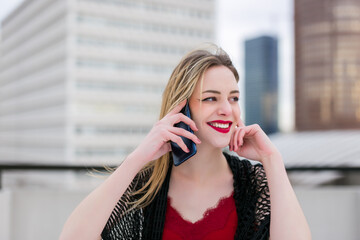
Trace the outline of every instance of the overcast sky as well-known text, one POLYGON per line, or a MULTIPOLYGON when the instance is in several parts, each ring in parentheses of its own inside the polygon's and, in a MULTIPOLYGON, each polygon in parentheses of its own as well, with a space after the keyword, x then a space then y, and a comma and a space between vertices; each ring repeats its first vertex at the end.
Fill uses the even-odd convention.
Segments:
MULTIPOLYGON (((269 35, 278 37, 279 43, 279 94, 280 128, 285 131, 293 130, 293 100, 293 34, 293 0, 273 0, 269 1, 263 0, 217 0, 216 7, 218 11, 216 28, 217 32, 217 38, 216 43, 229 53, 240 73, 241 79, 244 79, 243 60, 244 40, 262 35, 269 35)), ((0 0, 0 22, 15 8, 24 0, 0 0)))

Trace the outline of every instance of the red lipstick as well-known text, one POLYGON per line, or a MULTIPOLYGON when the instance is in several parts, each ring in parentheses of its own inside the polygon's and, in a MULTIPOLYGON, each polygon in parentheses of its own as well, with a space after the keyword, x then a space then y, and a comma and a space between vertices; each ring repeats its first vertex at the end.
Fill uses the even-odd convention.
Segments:
POLYGON ((230 131, 232 123, 231 121, 216 120, 216 121, 207 122, 208 125, 217 131, 223 133, 228 133, 230 131), (225 125, 228 124, 228 127, 224 128, 225 127, 220 125, 225 125))

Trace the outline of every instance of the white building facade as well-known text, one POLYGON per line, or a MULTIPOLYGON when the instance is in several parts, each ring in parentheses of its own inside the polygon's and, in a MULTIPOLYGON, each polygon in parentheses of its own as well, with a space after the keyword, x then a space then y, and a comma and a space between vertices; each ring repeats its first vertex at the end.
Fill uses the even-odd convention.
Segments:
POLYGON ((215 0, 190 1, 158 0, 26 0, 3 21, 2 28, 0 78, 0 161, 70 163, 115 164, 120 162, 144 137, 158 118, 162 92, 173 68, 185 53, 205 42, 215 41, 215 0))

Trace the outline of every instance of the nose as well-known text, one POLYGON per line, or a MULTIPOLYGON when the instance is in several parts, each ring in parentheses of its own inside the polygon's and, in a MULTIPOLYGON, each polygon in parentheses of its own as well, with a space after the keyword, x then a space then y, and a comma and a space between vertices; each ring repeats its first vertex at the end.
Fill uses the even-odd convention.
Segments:
POLYGON ((218 114, 220 115, 227 116, 231 114, 232 112, 232 108, 230 103, 228 102, 230 101, 221 101, 218 110, 218 114))

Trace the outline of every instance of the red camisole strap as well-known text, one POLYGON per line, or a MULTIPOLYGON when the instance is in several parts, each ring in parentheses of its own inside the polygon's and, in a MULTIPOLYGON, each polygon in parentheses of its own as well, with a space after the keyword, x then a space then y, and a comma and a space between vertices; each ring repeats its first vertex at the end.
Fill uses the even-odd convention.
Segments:
POLYGON ((163 234, 163 240, 180 240, 182 239, 197 240, 234 239, 234 237, 238 222, 234 198, 233 199, 233 193, 231 196, 220 199, 218 205, 214 208, 208 209, 204 214, 203 218, 194 223, 191 222, 184 219, 179 212, 171 206, 171 199, 167 198, 167 207, 165 223, 163 234))

